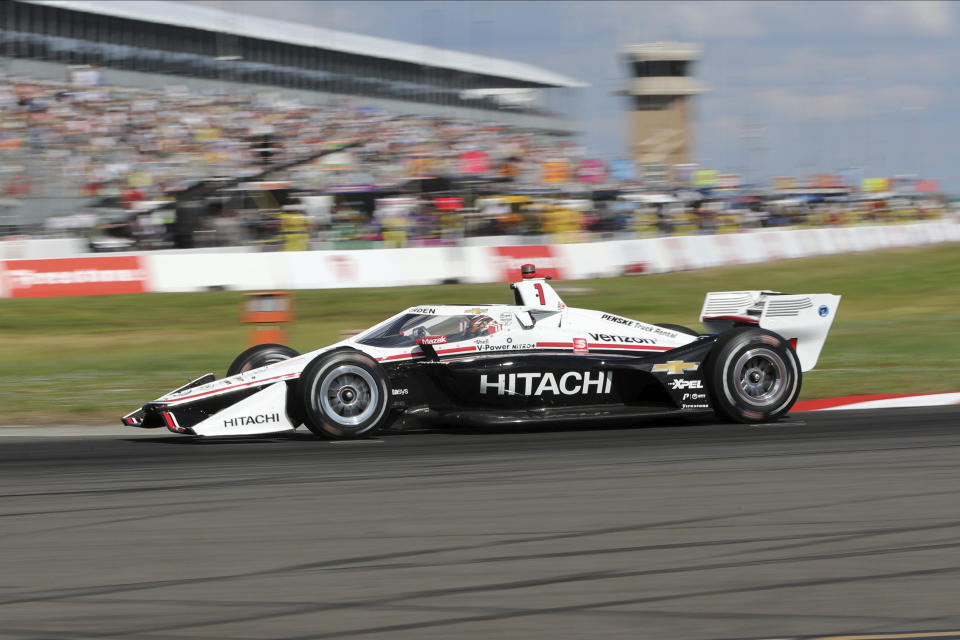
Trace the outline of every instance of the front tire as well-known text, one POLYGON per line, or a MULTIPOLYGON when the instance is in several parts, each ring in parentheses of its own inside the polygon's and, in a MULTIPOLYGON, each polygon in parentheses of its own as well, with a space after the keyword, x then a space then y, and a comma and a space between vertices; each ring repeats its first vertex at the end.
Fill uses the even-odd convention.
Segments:
POLYGON ((794 404, 800 392, 802 376, 798 359, 792 347, 778 334, 761 328, 747 327, 734 329, 721 335, 707 359, 705 377, 715 411, 721 417, 734 422, 751 423, 774 421, 786 414, 794 404))
POLYGON ((296 350, 284 345, 268 343, 254 346, 246 350, 236 357, 227 370, 227 377, 229 377, 271 364, 287 360, 300 355, 296 350))
POLYGON ((389 404, 390 392, 388 380, 375 360, 356 350, 350 349, 321 355, 312 361, 304 370, 298 382, 299 397, 303 411, 305 425, 315 434, 330 438, 357 438, 372 434, 385 420, 389 404))

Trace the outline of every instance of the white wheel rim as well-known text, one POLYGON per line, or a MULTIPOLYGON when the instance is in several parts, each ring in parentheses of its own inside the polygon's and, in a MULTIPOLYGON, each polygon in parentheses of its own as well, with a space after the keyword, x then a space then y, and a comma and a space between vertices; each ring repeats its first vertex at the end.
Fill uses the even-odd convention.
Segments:
POLYGON ((787 368, 782 358, 772 350, 764 348, 756 348, 744 352, 737 360, 733 368, 735 379, 734 389, 741 398, 752 405, 759 406, 767 406, 777 402, 787 377, 787 368))
POLYGON ((375 379, 367 370, 355 365, 346 364, 337 367, 324 376, 316 395, 327 418, 339 425, 348 426, 356 426, 368 420, 376 411, 380 393, 375 379))

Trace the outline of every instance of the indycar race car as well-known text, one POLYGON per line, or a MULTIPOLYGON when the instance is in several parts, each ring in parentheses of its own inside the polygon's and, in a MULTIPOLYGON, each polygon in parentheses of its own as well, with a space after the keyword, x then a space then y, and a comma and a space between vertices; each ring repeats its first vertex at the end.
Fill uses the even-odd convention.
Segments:
POLYGON ((534 265, 523 265, 520 281, 513 283, 514 305, 424 305, 411 307, 346 340, 301 355, 289 347, 266 343, 240 353, 221 380, 209 373, 121 418, 126 426, 165 428, 176 433, 203 436, 251 435, 285 431, 303 425, 316 434, 332 438, 360 438, 384 429, 419 423, 477 426, 629 420, 653 415, 713 412, 723 420, 747 423, 774 421, 787 413, 798 397, 803 372, 814 368, 837 310, 841 296, 826 294, 787 295, 770 291, 708 292, 700 316, 706 335, 678 325, 647 323, 605 312, 567 307, 545 277, 537 276, 534 265))

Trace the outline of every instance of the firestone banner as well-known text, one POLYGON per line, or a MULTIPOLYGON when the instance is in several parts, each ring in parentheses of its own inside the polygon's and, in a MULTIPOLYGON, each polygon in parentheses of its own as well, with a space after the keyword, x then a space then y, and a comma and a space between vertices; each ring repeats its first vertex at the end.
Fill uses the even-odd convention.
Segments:
POLYGON ((38 297, 85 296, 90 295, 144 293, 148 291, 147 274, 140 256, 110 256, 106 257, 91 257, 35 260, 5 260, 0 275, 3 280, 3 289, 7 296, 21 298, 38 297))

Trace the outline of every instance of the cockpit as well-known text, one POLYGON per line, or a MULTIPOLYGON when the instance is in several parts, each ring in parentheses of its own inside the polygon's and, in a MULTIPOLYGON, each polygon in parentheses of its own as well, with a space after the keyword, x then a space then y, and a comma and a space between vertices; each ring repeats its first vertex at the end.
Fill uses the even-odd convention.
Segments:
POLYGON ((433 344, 441 344, 464 341, 494 334, 501 329, 501 325, 487 314, 430 315, 407 312, 386 325, 358 340, 359 344, 375 347, 388 348, 411 347, 417 345, 419 340, 433 344))

